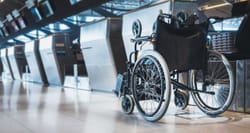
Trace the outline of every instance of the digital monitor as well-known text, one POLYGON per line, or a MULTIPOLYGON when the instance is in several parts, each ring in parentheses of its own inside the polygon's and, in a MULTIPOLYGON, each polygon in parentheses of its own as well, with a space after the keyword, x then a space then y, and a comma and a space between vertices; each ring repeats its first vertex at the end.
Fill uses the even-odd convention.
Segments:
POLYGON ((1 29, 4 25, 2 21, 0 21, 0 27, 1 29))
POLYGON ((242 21, 244 17, 238 17, 236 18, 232 18, 226 19, 220 22, 214 23, 213 26, 214 30, 217 31, 238 31, 239 28, 242 21))
POLYGON ((38 8, 35 7, 31 9, 31 10, 32 15, 37 23, 39 21, 43 18, 42 17, 38 9, 38 8))
POLYGON ((69 0, 71 5, 73 5, 83 0, 69 0))
POLYGON ((47 0, 43 2, 42 2, 40 6, 41 11, 43 16, 46 17, 48 17, 54 14, 53 8, 52 7, 49 1, 47 0))
POLYGON ((2 30, 4 34, 4 36, 9 36, 9 33, 6 27, 4 27, 6 26, 2 27, 2 30))
POLYGON ((14 33, 15 32, 19 31, 19 28, 16 22, 14 20, 10 22, 12 27, 14 29, 14 33))
POLYGON ((19 28, 17 26, 15 22, 13 22, 14 20, 10 22, 7 22, 5 23, 5 26, 4 26, 7 32, 8 32, 8 34, 15 33, 16 31, 18 31, 19 28), (15 28, 17 28, 16 30, 15 28), (12 22, 13 22, 13 23, 12 22))
POLYGON ((23 17, 22 18, 21 16, 17 18, 18 25, 19 25, 21 29, 25 28, 26 27, 26 23, 23 17))
POLYGON ((4 34, 1 28, 0 30, 0 37, 4 37, 4 34))

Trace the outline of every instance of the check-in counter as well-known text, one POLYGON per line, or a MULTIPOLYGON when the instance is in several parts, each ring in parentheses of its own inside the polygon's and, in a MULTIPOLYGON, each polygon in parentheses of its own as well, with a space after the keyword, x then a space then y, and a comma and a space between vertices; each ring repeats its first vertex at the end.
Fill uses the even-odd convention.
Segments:
POLYGON ((235 76, 236 82, 234 98, 230 106, 229 110, 239 112, 243 112, 250 113, 250 61, 249 59, 245 59, 243 60, 236 60, 236 68, 233 69, 237 70, 235 72, 236 75, 235 76))
POLYGON ((0 76, 2 76, 3 68, 3 66, 1 58, 0 59, 0 76))
POLYGON ((11 69, 9 63, 9 61, 7 57, 7 49, 1 49, 1 59, 3 67, 2 78, 3 79, 13 80, 12 70, 11 69))
POLYGON ((40 40, 39 50, 46 75, 49 84, 52 85, 60 85, 60 86, 64 85, 64 79, 65 75, 73 75, 73 65, 75 62, 74 56, 70 53, 72 53, 70 49, 70 48, 72 44, 70 36, 68 33, 62 33, 58 34, 54 34, 41 39, 40 40))
POLYGON ((246 61, 245 66, 245 112, 250 113, 250 60, 246 60, 245 63, 246 61))
POLYGON ((55 48, 56 44, 58 46, 64 46, 64 42, 58 43, 55 40, 55 39, 54 35, 53 35, 40 39, 40 44, 39 49, 41 56, 42 62, 44 66, 44 68, 48 82, 51 85, 62 85, 63 83, 63 74, 61 68, 60 68, 56 53, 55 48))
POLYGON ((90 24, 82 25, 81 30, 81 36, 80 38, 81 48, 86 66, 90 84, 90 88, 93 90, 103 91, 110 92, 115 88, 117 73, 121 73, 125 71, 126 63, 126 57, 123 43, 121 34, 122 22, 122 18, 108 18, 90 24))
POLYGON ((66 64, 65 65, 65 71, 64 86, 67 87, 75 88, 80 89, 89 90, 89 79, 88 77, 86 68, 82 52, 80 48, 80 44, 78 42, 77 44, 73 44, 70 48, 70 50, 69 54, 71 58, 71 62, 69 62, 66 64))
POLYGON ((26 58, 29 68, 30 72, 28 77, 27 80, 32 82, 45 84, 47 83, 47 79, 42 62, 39 50, 39 40, 36 40, 29 42, 25 44, 25 54, 26 58))
POLYGON ((13 76, 15 80, 22 80, 22 78, 23 74, 29 71, 27 65, 27 63, 24 52, 24 45, 14 45, 16 46, 9 47, 8 50, 8 57, 10 64, 11 69, 13 73, 13 76))

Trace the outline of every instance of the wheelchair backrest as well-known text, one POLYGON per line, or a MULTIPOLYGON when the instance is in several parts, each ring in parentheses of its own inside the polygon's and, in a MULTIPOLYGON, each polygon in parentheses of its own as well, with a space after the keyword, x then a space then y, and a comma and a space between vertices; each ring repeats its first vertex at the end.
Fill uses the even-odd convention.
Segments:
POLYGON ((170 70, 179 69, 177 70, 198 69, 203 67, 207 49, 206 48, 207 25, 206 23, 202 24, 195 24, 190 26, 184 27, 179 27, 177 21, 174 17, 167 15, 160 15, 157 20, 156 40, 154 44, 154 49, 160 53, 166 60, 168 64, 170 70), (164 17, 171 17, 171 21, 166 22, 164 17))

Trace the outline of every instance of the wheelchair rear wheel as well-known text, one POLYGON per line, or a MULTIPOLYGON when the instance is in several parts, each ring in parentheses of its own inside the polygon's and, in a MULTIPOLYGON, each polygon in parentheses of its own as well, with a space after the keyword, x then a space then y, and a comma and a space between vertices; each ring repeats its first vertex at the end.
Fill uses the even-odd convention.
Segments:
POLYGON ((205 113, 212 116, 215 116, 222 113, 227 110, 231 103, 234 95, 234 78, 232 68, 229 62, 226 58, 226 57, 219 53, 214 51, 209 51, 208 55, 207 70, 205 73, 201 70, 192 70, 191 75, 191 84, 194 89, 191 93, 194 101, 199 108, 205 113), (199 90, 197 91, 194 90, 199 90))
POLYGON ((138 110, 145 120, 153 122, 156 121, 162 118, 164 115, 168 107, 170 99, 170 78, 168 69, 167 64, 166 64, 164 59, 158 52, 150 50, 145 50, 142 55, 136 62, 133 70, 131 83, 135 104, 138 110))

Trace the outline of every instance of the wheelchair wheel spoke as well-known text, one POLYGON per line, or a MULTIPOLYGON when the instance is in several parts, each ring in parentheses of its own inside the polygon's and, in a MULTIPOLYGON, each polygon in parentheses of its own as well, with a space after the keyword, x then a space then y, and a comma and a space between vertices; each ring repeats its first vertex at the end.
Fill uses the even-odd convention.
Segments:
POLYGON ((135 81, 133 85, 135 89, 135 100, 138 101, 139 110, 145 114, 145 115, 150 116, 154 115, 158 111, 161 106, 163 99, 162 97, 164 92, 163 89, 163 79, 161 75, 161 72, 159 68, 158 63, 153 60, 153 58, 144 58, 139 61, 137 66, 135 66, 134 71, 133 80, 131 81, 135 81))

